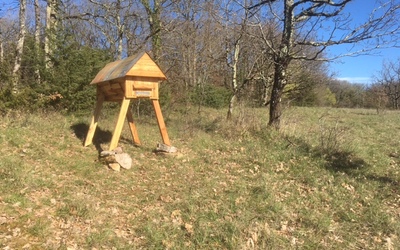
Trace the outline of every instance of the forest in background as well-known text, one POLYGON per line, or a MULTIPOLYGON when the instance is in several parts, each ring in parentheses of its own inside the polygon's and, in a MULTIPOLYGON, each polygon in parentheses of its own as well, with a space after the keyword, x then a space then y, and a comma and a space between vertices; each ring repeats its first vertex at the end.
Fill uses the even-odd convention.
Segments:
MULTIPOLYGON (((291 0, 279 1, 239 1, 129 0, 125 1, 91 0, 81 1, 65 0, 31 1, 22 0, 0 6, 0 111, 4 113, 11 109, 26 109, 33 110, 49 108, 71 112, 92 109, 95 101, 95 88, 89 84, 96 74, 108 63, 142 51, 148 51, 169 79, 161 85, 161 101, 163 105, 194 105, 228 109, 228 118, 238 104, 254 107, 270 106, 275 82, 281 80, 279 100, 283 105, 346 107, 353 108, 398 109, 400 96, 400 62, 388 62, 377 75, 374 83, 368 85, 356 84, 337 80, 329 71, 329 60, 325 58, 325 48, 334 42, 333 38, 325 43, 312 44, 305 39, 312 36, 317 40, 316 30, 306 29, 315 15, 338 17, 341 10, 331 13, 321 12, 329 7, 329 12, 344 6, 350 1, 341 1, 335 5, 330 1, 291 0), (291 3, 293 8, 303 4, 307 11, 295 12, 294 30, 288 39, 290 43, 285 47, 288 20, 285 15, 291 3), (286 19, 276 19, 275 12, 282 10, 286 19), (278 70, 283 65, 288 69, 278 70), (290 51, 282 57, 282 52, 290 51)), ((383 36, 389 32, 395 35, 398 30, 390 29, 390 22, 396 18, 398 7, 395 1, 388 1, 386 15, 374 17, 374 28, 383 36), (389 28, 383 30, 382 22, 389 28)), ((353 40, 339 42, 361 42, 365 40, 364 35, 377 34, 372 32, 364 34, 354 30, 349 36, 355 33, 353 40)), ((383 44, 378 43, 366 49, 367 52, 383 44)), ((391 44, 385 40, 385 45, 391 44)))

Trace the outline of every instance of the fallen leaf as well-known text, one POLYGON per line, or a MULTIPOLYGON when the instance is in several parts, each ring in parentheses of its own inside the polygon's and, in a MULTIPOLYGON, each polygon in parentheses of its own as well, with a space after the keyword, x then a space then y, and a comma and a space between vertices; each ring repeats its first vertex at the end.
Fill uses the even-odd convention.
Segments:
POLYGON ((184 227, 189 235, 193 235, 194 233, 193 226, 191 224, 185 223, 184 227))

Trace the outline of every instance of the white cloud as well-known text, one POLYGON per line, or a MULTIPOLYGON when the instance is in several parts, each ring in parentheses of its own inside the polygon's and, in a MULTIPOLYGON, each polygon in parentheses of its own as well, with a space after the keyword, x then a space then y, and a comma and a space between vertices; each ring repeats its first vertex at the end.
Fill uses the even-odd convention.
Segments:
POLYGON ((372 79, 369 77, 341 77, 336 79, 340 80, 347 81, 351 83, 353 83, 368 84, 372 83, 372 79))

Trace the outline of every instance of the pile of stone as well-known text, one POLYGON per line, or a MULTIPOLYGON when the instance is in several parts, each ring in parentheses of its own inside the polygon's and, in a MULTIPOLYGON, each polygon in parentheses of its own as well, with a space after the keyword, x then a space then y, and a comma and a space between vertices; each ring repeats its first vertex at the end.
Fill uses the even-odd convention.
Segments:
POLYGON ((111 169, 115 171, 120 171, 121 168, 126 169, 130 169, 132 166, 132 158, 126 153, 124 153, 121 147, 117 147, 116 149, 109 151, 102 151, 100 154, 100 160, 105 164, 111 169))

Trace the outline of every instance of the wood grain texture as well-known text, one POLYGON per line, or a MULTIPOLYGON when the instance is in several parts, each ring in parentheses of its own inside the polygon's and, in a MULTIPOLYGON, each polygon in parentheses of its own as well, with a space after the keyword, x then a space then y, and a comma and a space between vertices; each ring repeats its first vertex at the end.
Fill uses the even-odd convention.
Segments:
POLYGON ((129 107, 130 101, 130 99, 125 98, 122 100, 121 107, 117 122, 111 141, 110 145, 109 150, 112 150, 116 148, 120 137, 123 126, 124 121, 129 107))
POLYGON ((140 145, 141 143, 138 134, 136 126, 134 123, 133 114, 132 116, 132 111, 129 109, 128 108, 127 114, 127 118, 130 129, 135 146, 136 145, 140 145))
POLYGON ((146 52, 144 52, 128 57, 124 59, 109 63, 100 71, 92 81, 91 84, 98 84, 104 82, 111 81, 124 78, 128 76, 132 76, 147 77, 154 78, 154 81, 158 81, 167 79, 166 77, 159 67, 150 57, 146 52))
POLYGON ((171 146, 171 145, 164 120, 162 114, 159 102, 158 100, 152 100, 152 103, 155 111, 159 129, 160 132, 163 140, 163 143, 169 146, 171 146))
POLYGON ((97 100, 95 110, 93 115, 91 121, 88 131, 87 136, 84 143, 84 146, 88 146, 88 145, 92 144, 93 139, 95 131, 97 127, 99 117, 102 107, 104 100, 104 94, 103 96, 100 92, 97 97, 97 100))

